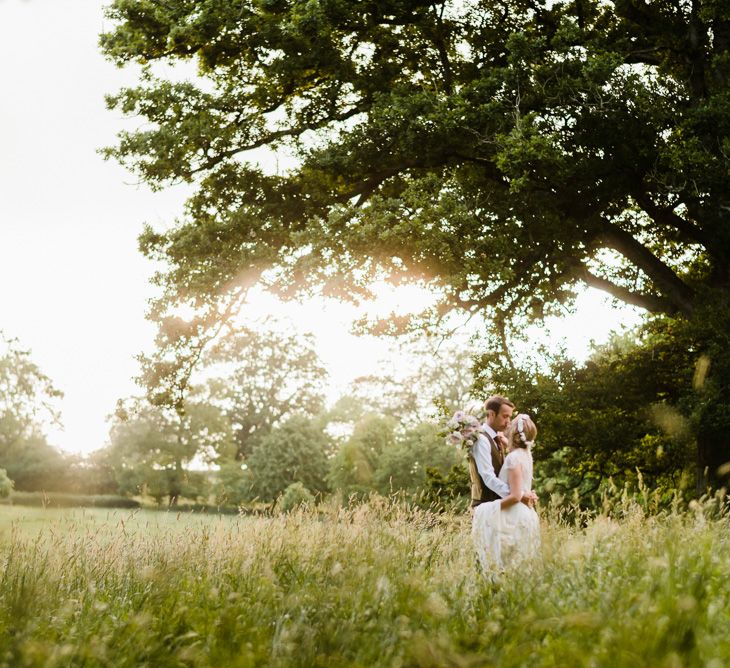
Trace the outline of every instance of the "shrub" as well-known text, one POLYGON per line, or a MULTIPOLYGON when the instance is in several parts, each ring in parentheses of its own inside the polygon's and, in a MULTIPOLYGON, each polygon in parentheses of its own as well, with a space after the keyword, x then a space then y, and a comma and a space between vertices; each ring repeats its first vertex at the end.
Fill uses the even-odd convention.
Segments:
POLYGON ((307 488, 300 482, 295 482, 288 486, 280 498, 278 506, 281 512, 288 512, 300 506, 313 506, 315 502, 315 498, 307 488))
POLYGON ((78 495, 50 492, 52 493, 38 492, 16 492, 10 497, 9 502, 14 505, 60 507, 86 507, 109 508, 139 508, 141 504, 136 500, 125 497, 113 495, 78 495))
POLYGON ((236 515, 241 513, 239 507, 227 505, 216 505, 197 503, 178 503, 178 505, 161 508, 159 509, 166 512, 175 513, 204 514, 213 514, 236 515))
POLYGON ((249 501, 257 498, 263 501, 272 501, 285 491, 288 482, 300 482, 313 492, 325 492, 327 487, 325 480, 328 464, 326 452, 327 438, 320 425, 302 416, 295 416, 276 428, 256 445, 247 461, 251 482, 249 501))
POLYGON ((437 468, 430 467, 426 468, 426 483, 424 491, 418 498, 420 505, 442 512, 449 510, 464 512, 470 505, 470 483, 468 471, 463 464, 452 466, 449 472, 445 474, 437 468))
POLYGON ((8 477, 5 469, 0 469, 0 498, 4 498, 8 497, 13 488, 13 481, 8 477))

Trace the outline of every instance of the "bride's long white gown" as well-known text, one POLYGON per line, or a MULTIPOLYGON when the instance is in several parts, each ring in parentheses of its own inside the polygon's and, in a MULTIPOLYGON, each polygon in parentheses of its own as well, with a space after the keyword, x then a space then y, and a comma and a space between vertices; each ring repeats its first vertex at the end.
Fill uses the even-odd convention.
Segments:
MULTIPOLYGON (((473 518, 472 535, 480 563, 486 574, 497 570, 510 569, 516 564, 537 554, 540 542, 539 529, 539 520, 535 510, 522 503, 517 503, 502 511, 499 500, 480 504, 476 507, 473 518)), ((532 489, 533 466, 531 453, 527 449, 517 448, 508 454, 498 476, 501 480, 508 482, 509 470, 517 466, 522 467, 523 492, 532 489)))

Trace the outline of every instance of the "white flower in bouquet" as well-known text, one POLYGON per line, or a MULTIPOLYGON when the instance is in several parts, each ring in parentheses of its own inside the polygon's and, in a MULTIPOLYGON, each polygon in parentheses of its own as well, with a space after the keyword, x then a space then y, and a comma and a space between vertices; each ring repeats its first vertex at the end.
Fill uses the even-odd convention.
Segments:
POLYGON ((447 444, 455 446, 470 453, 477 439, 478 434, 484 431, 482 423, 478 417, 459 409, 447 423, 447 428, 450 432, 446 438, 447 444))

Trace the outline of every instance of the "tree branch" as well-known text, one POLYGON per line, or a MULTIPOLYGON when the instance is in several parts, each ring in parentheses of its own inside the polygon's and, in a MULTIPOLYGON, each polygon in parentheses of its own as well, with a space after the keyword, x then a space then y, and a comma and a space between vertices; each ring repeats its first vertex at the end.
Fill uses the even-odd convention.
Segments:
POLYGON ((443 35, 443 23, 442 16, 445 5, 442 4, 441 14, 438 12, 436 6, 432 4, 437 25, 435 32, 435 42, 439 55, 443 71, 444 81, 444 89, 447 94, 451 95, 453 91, 453 80, 452 69, 443 35))
POLYGON ((674 306, 677 310, 689 318, 695 309, 693 302, 694 297, 693 290, 677 276, 675 272, 658 258, 632 235, 624 230, 604 220, 601 233, 597 240, 604 242, 606 246, 614 249, 649 276, 660 290, 674 306))
POLYGON ((643 308, 648 311, 654 313, 671 313, 677 310, 672 303, 667 300, 657 296, 637 293, 633 292, 606 279, 593 274, 587 267, 582 265, 576 271, 576 277, 581 280, 589 286, 601 290, 626 303, 643 308))
POLYGON ((642 64, 658 66, 662 64, 663 60, 661 53, 669 49, 664 48, 655 47, 653 48, 640 49, 628 52, 624 57, 624 64, 642 64))
POLYGON ((259 139, 246 144, 238 145, 218 153, 188 172, 184 175, 190 177, 200 172, 207 171, 211 169, 227 158, 265 146, 285 137, 299 137, 305 132, 311 130, 317 130, 333 122, 341 122, 367 110, 368 106, 364 101, 342 114, 331 115, 318 122, 308 122, 301 125, 267 133, 259 139))
POLYGON ((679 231, 690 239, 700 244, 712 255, 723 263, 727 263, 727 249, 717 246, 716 239, 710 235, 704 230, 681 217, 671 207, 659 207, 646 192, 636 191, 632 194, 639 206, 658 224, 665 225, 679 231))

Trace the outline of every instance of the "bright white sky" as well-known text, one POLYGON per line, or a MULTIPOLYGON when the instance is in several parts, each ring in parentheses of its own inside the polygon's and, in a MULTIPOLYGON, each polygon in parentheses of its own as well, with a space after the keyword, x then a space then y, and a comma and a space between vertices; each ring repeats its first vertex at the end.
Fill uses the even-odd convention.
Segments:
MULTIPOLYGON (((137 237, 145 221, 161 228, 171 223, 180 212, 185 193, 181 188, 155 193, 134 183, 135 178, 115 163, 104 162, 95 151, 114 142, 116 132, 130 123, 105 109, 103 95, 134 83, 135 72, 120 71, 99 56, 96 39, 105 26, 101 2, 94 0, 0 0, 0 88, 3 100, 0 111, 0 328, 32 351, 32 358, 65 394, 61 407, 65 429, 50 433, 51 442, 69 451, 85 453, 104 445, 109 431, 106 419, 117 399, 138 392, 132 379, 138 373, 134 355, 151 347, 154 328, 143 319, 147 300, 153 292, 147 282, 154 268, 137 252, 137 237)), ((378 359, 388 354, 388 342, 358 339, 346 333, 355 311, 340 304, 323 305, 283 306, 262 297, 253 309, 291 317, 317 336, 319 352, 331 372, 334 396, 353 378, 370 370, 378 359)), ((598 293, 588 290, 579 301, 577 315, 553 326, 553 337, 566 337, 569 352, 579 358, 585 356, 590 339, 604 340, 610 327, 637 321, 636 312, 612 310, 598 293)), ((413 293, 391 296, 387 303, 414 300, 413 293)))

